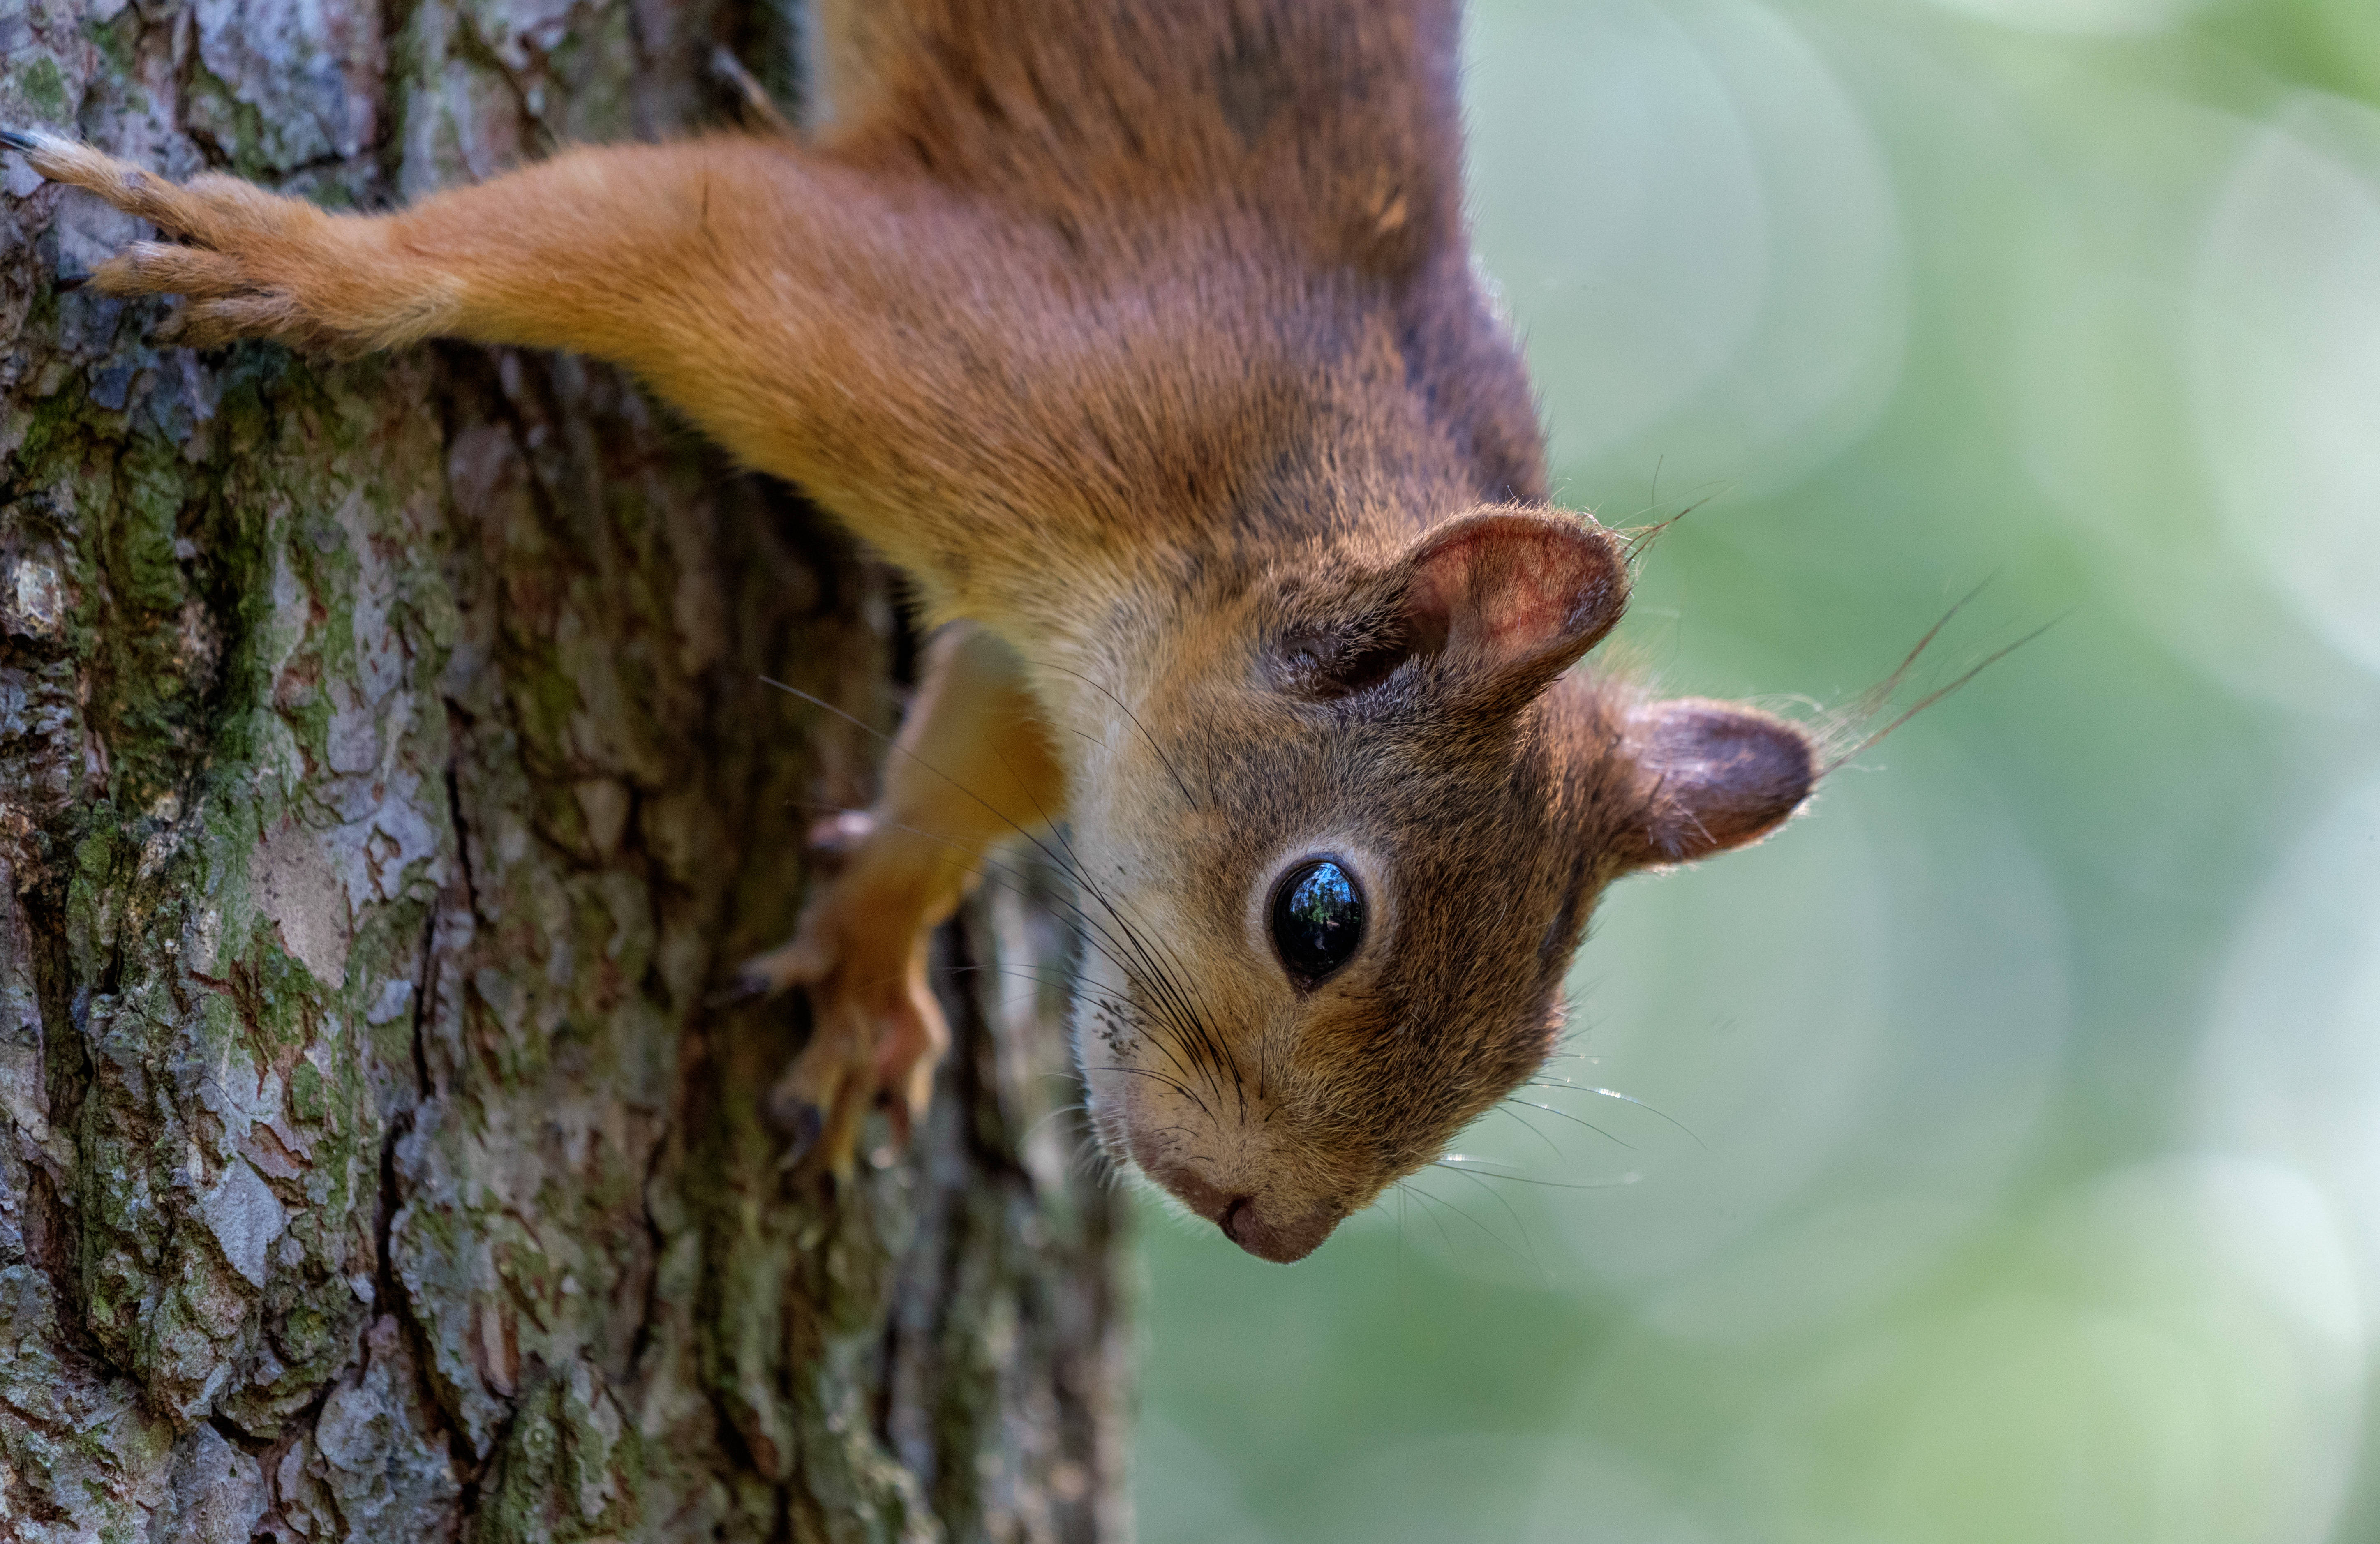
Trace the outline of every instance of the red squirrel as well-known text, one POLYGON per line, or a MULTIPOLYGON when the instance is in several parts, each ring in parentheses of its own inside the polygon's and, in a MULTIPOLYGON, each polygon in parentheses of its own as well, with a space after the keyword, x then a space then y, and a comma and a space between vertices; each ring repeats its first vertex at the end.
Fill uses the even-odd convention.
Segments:
POLYGON ((928 943, 1006 838, 1033 832, 1075 873, 1086 941, 1074 1036, 1099 1144, 1257 1257, 1293 1261, 1541 1067, 1562 1020, 1564 971, 1609 880, 1756 841, 1803 804, 1820 771, 1803 729, 1735 704, 1650 698, 1621 676, 1572 669, 1621 616, 1629 555, 1612 530, 1548 503, 1544 440, 1516 345, 1474 274, 1461 200, 1457 19, 1451 0, 849 0, 826 15, 835 121, 811 138, 724 134, 662 145, 582 148, 387 215, 333 214, 219 175, 176 186, 62 137, 6 133, 35 168, 157 225, 90 276, 105 294, 186 296, 170 327, 197 347, 250 336, 344 354, 443 337, 577 351, 623 364, 749 465, 787 479, 907 573, 936 638, 866 833, 784 946, 745 968, 748 983, 810 993, 816 1030, 779 1092, 811 1114, 818 1160, 846 1164, 866 1110, 885 1101, 900 1134, 925 1106, 947 1031, 927 983, 928 943))

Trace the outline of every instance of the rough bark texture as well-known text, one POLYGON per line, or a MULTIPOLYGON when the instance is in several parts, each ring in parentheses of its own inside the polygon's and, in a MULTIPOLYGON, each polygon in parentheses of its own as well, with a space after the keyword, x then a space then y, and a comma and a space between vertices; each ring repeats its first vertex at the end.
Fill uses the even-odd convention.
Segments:
MULTIPOLYGON (((566 358, 444 347, 334 367, 256 344, 200 356, 150 343, 159 309, 53 288, 137 231, 91 199, 39 187, 12 155, 0 214, 0 1538, 30 1539, 1082 1539, 1120 1538, 1122 1335, 1112 1197, 1075 1172, 1052 996, 1023 980, 1065 947, 1041 908, 995 893, 949 932, 951 1007, 959 1042, 917 1149, 839 1193, 791 1186, 758 1102, 802 1032, 798 1002, 724 1013, 703 1006, 724 964, 788 931, 804 887, 799 836, 821 805, 864 802, 880 752, 865 735, 762 683, 775 675, 889 728, 901 642, 887 579, 783 489, 736 473, 614 373, 566 358)), ((368 205, 490 171, 559 141, 652 136, 719 118, 702 61, 725 41, 782 90, 793 84, 794 14, 691 0, 164 0, 0 4, 0 121, 70 131, 177 175, 221 165, 327 202, 368 205)))

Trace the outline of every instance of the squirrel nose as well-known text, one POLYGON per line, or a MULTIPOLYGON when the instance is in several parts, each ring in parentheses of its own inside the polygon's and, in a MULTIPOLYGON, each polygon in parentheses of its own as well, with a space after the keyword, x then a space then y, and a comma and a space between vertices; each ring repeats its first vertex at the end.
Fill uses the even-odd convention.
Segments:
POLYGON ((1315 1203, 1292 1219, 1270 1217, 1253 1196, 1236 1196, 1226 1204, 1216 1221, 1226 1236, 1247 1252, 1278 1263, 1293 1262, 1310 1253, 1332 1232, 1341 1217, 1340 1208, 1328 1201, 1315 1203))
POLYGON ((1143 1156, 1144 1168, 1159 1183, 1199 1214, 1216 1222, 1226 1237, 1247 1252, 1270 1261, 1287 1263, 1305 1257, 1330 1235, 1345 1212, 1342 1205, 1333 1200, 1285 1203, 1256 1193, 1235 1193, 1209 1181, 1192 1166, 1180 1163, 1152 1162, 1143 1156))

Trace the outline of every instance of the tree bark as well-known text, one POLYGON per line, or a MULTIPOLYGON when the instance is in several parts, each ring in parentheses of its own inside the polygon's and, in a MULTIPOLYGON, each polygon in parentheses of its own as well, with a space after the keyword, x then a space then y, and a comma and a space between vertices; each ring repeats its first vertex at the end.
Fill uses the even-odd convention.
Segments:
MULTIPOLYGON (((1083 1175, 1050 972, 1068 943, 1038 899, 994 889, 943 935, 955 1047, 916 1147, 842 1188, 790 1181, 759 1099, 801 1037, 803 1006, 706 1007, 726 966, 789 932, 805 886, 801 835, 823 807, 865 803, 880 749, 867 734, 764 683, 775 676, 889 730, 905 656, 889 577, 783 489, 738 473, 614 373, 572 358, 443 346, 339 366, 255 344, 199 356, 151 341, 163 309, 55 287, 140 231, 89 197, 39 185, 12 155, 0 216, 0 1539, 1102 1539, 1123 1538, 1120 1202, 1083 1175)), ((795 82, 796 14, 706 0, 220 0, 0 4, 0 122, 69 131, 179 177, 217 165, 329 203, 377 205, 572 141, 651 137, 720 120, 704 60, 726 42, 782 92, 795 82)))

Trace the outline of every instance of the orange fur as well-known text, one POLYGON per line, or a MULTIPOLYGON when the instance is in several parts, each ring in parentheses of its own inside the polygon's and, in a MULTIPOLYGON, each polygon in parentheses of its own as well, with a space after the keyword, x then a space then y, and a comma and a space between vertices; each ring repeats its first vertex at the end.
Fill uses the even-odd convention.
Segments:
POLYGON ((1789 724, 1721 704, 1644 702, 1617 683, 1565 669, 1616 621, 1626 590, 1619 545, 1592 522, 1545 509, 1544 450, 1516 351, 1474 283, 1460 212, 1454 12, 1436 0, 901 0, 829 12, 834 124, 814 142, 735 136, 575 151, 387 216, 334 216, 218 176, 177 188, 67 140, 26 138, 32 162, 183 238, 132 247, 95 276, 111 294, 181 293, 181 333, 198 344, 250 335, 349 352, 441 335, 578 351, 624 363, 748 464, 793 480, 915 576, 932 621, 964 624, 938 645, 870 832, 786 947, 747 969, 756 987, 808 986, 819 1031, 782 1092, 819 1114, 822 1159, 845 1162, 868 1099, 883 1090, 903 1122, 922 1107, 945 1031, 925 983, 925 942, 1002 835, 1067 814, 1088 927, 1077 1037, 1100 1140, 1256 1254, 1293 1260, 1539 1065, 1560 1013, 1562 974, 1602 886, 1622 872, 1755 840, 1800 806, 1815 778, 1807 739, 1789 724), (1317 852, 1340 859, 1371 907, 1361 947, 1322 982, 1286 975, 1265 930, 1275 876, 1317 852))

